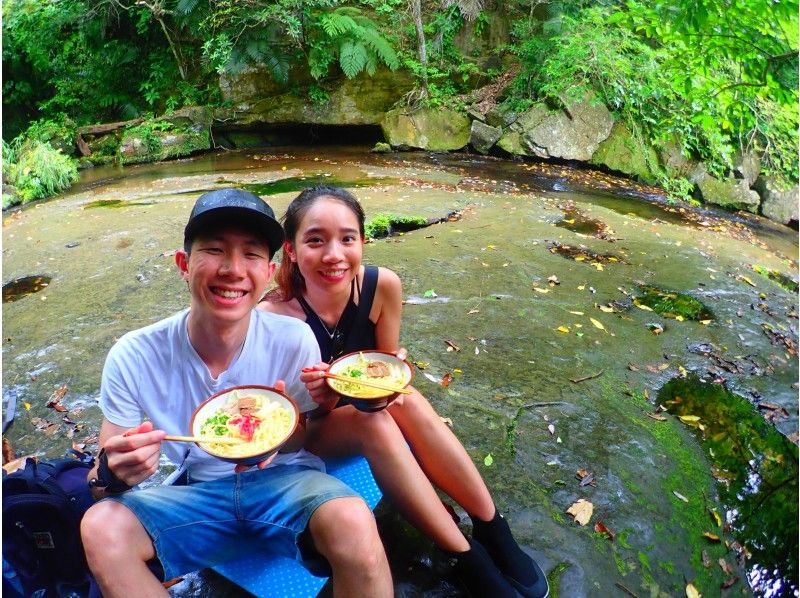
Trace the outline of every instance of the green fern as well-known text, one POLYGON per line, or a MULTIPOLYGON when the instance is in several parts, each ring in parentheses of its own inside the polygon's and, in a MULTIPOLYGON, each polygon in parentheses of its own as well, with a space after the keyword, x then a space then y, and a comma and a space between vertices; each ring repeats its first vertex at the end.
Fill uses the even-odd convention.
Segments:
POLYGON ((353 78, 364 69, 367 63, 367 51, 364 46, 355 44, 350 40, 345 39, 340 45, 339 50, 339 63, 343 71, 348 78, 353 78))
POLYGON ((365 70, 370 76, 374 75, 381 62, 393 71, 399 67, 399 60, 395 51, 387 39, 381 35, 378 25, 355 7, 340 7, 332 11, 315 15, 308 27, 313 37, 312 49, 307 56, 312 76, 318 79, 326 74, 332 61, 338 57, 338 64, 347 78, 352 78, 365 70))
POLYGON ((240 40, 238 44, 232 48, 230 55, 224 66, 225 71, 232 74, 239 74, 252 65, 262 65, 266 67, 274 79, 280 83, 288 82, 290 66, 289 57, 265 39, 260 37, 246 37, 240 40))
POLYGON ((336 12, 321 16, 320 25, 328 37, 335 38, 350 32, 360 29, 359 25, 355 21, 351 16, 336 12))
POLYGON ((363 28, 361 32, 363 41, 381 61, 392 70, 399 68, 399 60, 396 53, 389 42, 375 29, 371 29, 363 28))

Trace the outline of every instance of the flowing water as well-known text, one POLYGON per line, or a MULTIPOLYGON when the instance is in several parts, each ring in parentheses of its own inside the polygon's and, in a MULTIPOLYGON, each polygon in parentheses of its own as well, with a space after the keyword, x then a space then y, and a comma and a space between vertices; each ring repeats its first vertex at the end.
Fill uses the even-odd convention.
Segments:
MULTIPOLYGON (((279 215, 305 182, 327 181, 354 189, 369 217, 382 213, 437 219, 457 211, 461 218, 367 244, 364 261, 392 267, 404 280, 403 342, 417 366, 414 383, 452 426, 476 462, 519 541, 538 559, 561 596, 682 596, 689 581, 707 596, 719 595, 721 585, 745 594, 797 596, 797 553, 763 550, 765 540, 734 515, 744 512, 742 493, 732 492, 724 474, 733 465, 716 460, 721 434, 735 436, 739 415, 713 427, 702 424, 715 411, 660 411, 655 402, 660 389, 672 379, 722 386, 738 400, 736 414, 749 413, 785 443, 753 443, 737 463, 737 474, 748 470, 748 460, 771 463, 790 477, 781 484, 797 504, 797 293, 778 284, 778 275, 797 281, 797 232, 751 216, 729 215, 669 203, 655 190, 597 173, 471 156, 416 153, 377 155, 357 147, 289 148, 210 154, 182 161, 83 172, 81 182, 69 193, 3 216, 3 400, 17 399, 17 419, 7 434, 17 453, 56 457, 73 444, 95 450, 100 414, 97 404, 100 374, 107 351, 118 336, 184 308, 189 295, 172 262, 190 207, 200 192, 224 186, 249 186, 267 199, 279 215), (655 288, 661 298, 688 294, 708 310, 700 321, 660 314, 638 299, 655 288), (566 510, 581 498, 594 505, 590 522, 580 526, 566 510)), ((398 595, 463 596, 446 559, 384 504, 377 513, 393 568, 398 595)), ((177 596, 242 594, 219 576, 206 572, 188 577, 169 591, 177 596)), ((797 511, 785 513, 757 492, 770 493, 767 474, 747 507, 778 521, 770 533, 796 535, 797 511)), ((466 532, 469 518, 454 504, 466 532)))

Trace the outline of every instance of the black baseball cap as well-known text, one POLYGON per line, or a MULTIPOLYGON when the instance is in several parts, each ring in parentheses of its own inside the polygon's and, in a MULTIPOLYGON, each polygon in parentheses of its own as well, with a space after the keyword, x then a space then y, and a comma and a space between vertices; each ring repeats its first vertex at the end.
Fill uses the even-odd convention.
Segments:
POLYGON ((232 225, 239 225, 255 232, 264 238, 268 245, 271 258, 280 248, 284 239, 284 233, 271 208, 267 203, 255 194, 240 189, 228 188, 206 192, 198 198, 192 210, 184 232, 184 247, 187 252, 200 231, 232 225))

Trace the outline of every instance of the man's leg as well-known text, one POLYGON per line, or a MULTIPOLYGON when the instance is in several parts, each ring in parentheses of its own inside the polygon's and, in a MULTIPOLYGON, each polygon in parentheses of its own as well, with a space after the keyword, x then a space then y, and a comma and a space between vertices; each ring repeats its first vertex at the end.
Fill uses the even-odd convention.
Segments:
POLYGON ((373 514, 361 498, 344 497, 327 501, 316 509, 309 522, 308 528, 317 551, 327 558, 333 572, 333 584, 334 594, 337 598, 345 596, 378 598, 394 596, 390 570, 384 548, 380 539, 373 514))
POLYGON ((89 566, 99 585, 104 598, 127 597, 155 598, 168 595, 163 586, 146 565, 147 561, 155 557, 155 551, 151 539, 139 521, 128 508, 119 503, 111 501, 104 501, 92 506, 84 515, 81 525, 81 534, 89 566))

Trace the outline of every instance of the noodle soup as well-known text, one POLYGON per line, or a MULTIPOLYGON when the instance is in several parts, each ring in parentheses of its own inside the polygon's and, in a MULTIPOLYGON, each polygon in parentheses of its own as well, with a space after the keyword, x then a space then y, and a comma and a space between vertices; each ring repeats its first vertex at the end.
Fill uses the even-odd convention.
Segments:
MULTIPOLYGON (((331 364, 329 370, 332 373, 367 382, 373 382, 397 388, 405 388, 410 382, 414 371, 408 361, 398 359, 394 354, 380 351, 361 351, 342 356, 331 364)), ((347 398, 350 404, 363 411, 377 411, 386 407, 390 402, 389 398, 396 394, 389 390, 385 390, 328 378, 327 383, 334 391, 347 398)))
POLYGON ((214 395, 199 406, 193 415, 190 426, 194 436, 238 438, 244 441, 240 444, 226 444, 210 442, 197 443, 201 448, 213 456, 235 463, 254 464, 270 456, 293 434, 298 421, 298 409, 289 397, 269 387, 251 386, 233 388, 214 395))

